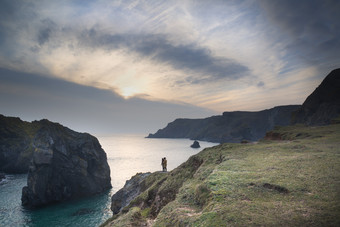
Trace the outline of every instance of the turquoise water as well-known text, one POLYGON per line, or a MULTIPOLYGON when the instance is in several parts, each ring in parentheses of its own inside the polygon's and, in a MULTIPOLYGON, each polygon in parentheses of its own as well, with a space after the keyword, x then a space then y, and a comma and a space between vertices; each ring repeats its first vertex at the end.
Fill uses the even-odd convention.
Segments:
POLYGON ((202 148, 198 149, 189 148, 193 141, 182 139, 146 139, 141 135, 113 135, 111 136, 98 136, 99 141, 106 152, 111 171, 111 180, 113 188, 105 193, 86 199, 79 200, 60 203, 36 210, 26 210, 21 205, 21 193, 22 187, 26 185, 27 174, 13 175, 7 175, 5 180, 0 183, 0 226, 30 226, 35 227, 46 226, 50 227, 57 226, 97 226, 113 215, 110 209, 111 196, 123 186, 127 180, 138 172, 152 172, 161 170, 161 157, 167 157, 168 163, 168 170, 172 170, 185 161, 192 155, 197 153, 206 147, 212 146, 216 144, 205 142, 200 142, 202 148))

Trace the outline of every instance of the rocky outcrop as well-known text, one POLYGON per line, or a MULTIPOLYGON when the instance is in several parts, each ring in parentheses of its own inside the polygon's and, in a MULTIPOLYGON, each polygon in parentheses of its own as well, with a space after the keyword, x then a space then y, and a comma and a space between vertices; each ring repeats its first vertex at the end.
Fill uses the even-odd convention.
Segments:
POLYGON ((309 125, 323 125, 331 123, 333 118, 337 118, 340 114, 340 69, 336 69, 329 73, 326 77, 322 82, 315 90, 311 95, 309 95, 303 104, 298 110, 293 113, 292 118, 292 124, 296 124, 299 123, 309 125))
POLYGON ((194 148, 200 148, 200 146, 199 142, 195 140, 191 146, 189 147, 194 148))
MULTIPOLYGON (((170 172, 161 172, 147 173, 143 174, 139 173, 126 182, 125 186, 112 197, 112 204, 111 208, 114 214, 128 212, 131 208, 136 207, 148 210, 148 215, 154 219, 163 207, 175 199, 184 182, 192 178, 204 161, 196 155, 191 157, 184 163, 170 172)), ((145 223, 141 224, 137 226, 144 226, 145 223)))
POLYGON ((149 134, 148 138, 188 138, 194 140, 198 140, 223 143, 224 142, 240 142, 243 140, 252 141, 256 141, 263 137, 267 131, 272 130, 277 125, 284 126, 290 124, 291 117, 291 113, 299 108, 299 105, 291 105, 287 106, 279 106, 271 109, 255 112, 238 111, 232 112, 224 112, 222 116, 214 116, 203 119, 177 119, 169 124, 164 128, 159 130, 154 134, 149 134))
POLYGON ((141 183, 145 178, 151 174, 151 173, 147 172, 149 173, 138 173, 129 180, 127 180, 123 188, 121 189, 112 196, 111 201, 111 209, 114 215, 118 213, 134 199, 143 191, 143 187, 141 183))
POLYGON ((28 185, 23 188, 22 197, 22 204, 28 207, 36 207, 59 201, 92 195, 103 191, 111 187, 110 178, 110 170, 107 161, 106 154, 95 137, 85 133, 78 133, 60 125, 46 120, 26 122, 14 117, 6 117, 0 114, 0 171, 7 173, 28 173, 28 185))

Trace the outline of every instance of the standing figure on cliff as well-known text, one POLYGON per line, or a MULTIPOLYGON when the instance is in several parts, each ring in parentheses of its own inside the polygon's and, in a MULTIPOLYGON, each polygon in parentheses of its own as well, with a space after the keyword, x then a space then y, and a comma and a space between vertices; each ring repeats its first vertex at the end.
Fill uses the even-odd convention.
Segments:
POLYGON ((162 163, 163 172, 166 172, 167 170, 167 161, 165 156, 163 159, 162 157, 162 162, 161 165, 162 163))

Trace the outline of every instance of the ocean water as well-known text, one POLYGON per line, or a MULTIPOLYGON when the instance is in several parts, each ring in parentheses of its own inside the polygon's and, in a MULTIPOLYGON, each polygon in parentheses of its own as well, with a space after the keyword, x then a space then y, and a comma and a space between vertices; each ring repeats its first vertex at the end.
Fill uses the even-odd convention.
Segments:
POLYGON ((124 186, 125 182, 138 172, 152 172, 161 170, 161 158, 166 157, 168 161, 168 171, 172 170, 185 161, 191 156, 206 148, 217 144, 200 141, 201 148, 197 149, 189 148, 193 141, 186 139, 147 139, 140 135, 112 135, 110 136, 97 136, 103 148, 107 154, 108 161, 111 171, 111 181, 113 188, 100 195, 85 199, 60 203, 36 210, 27 210, 21 206, 21 193, 22 187, 26 185, 27 178, 27 174, 13 175, 7 175, 5 180, 0 183, 0 226, 30 226, 39 227, 46 226, 50 227, 57 226, 97 226, 113 215, 110 209, 111 200, 111 196, 117 191, 124 186))

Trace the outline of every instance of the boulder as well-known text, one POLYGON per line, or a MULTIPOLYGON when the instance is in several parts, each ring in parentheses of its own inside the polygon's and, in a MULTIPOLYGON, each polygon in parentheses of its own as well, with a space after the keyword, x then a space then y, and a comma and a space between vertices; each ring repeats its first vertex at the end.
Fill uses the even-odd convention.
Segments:
POLYGON ((200 146, 199 142, 195 140, 191 146, 191 148, 200 148, 200 146))
POLYGON ((36 133, 31 145, 34 149, 28 175, 27 184, 22 191, 22 204, 29 208, 41 206, 56 202, 88 196, 103 192, 111 187, 110 171, 106 155, 104 151, 96 138, 86 133, 79 133, 71 130, 59 124, 50 122, 46 120, 33 123, 39 125, 39 129, 36 133))

